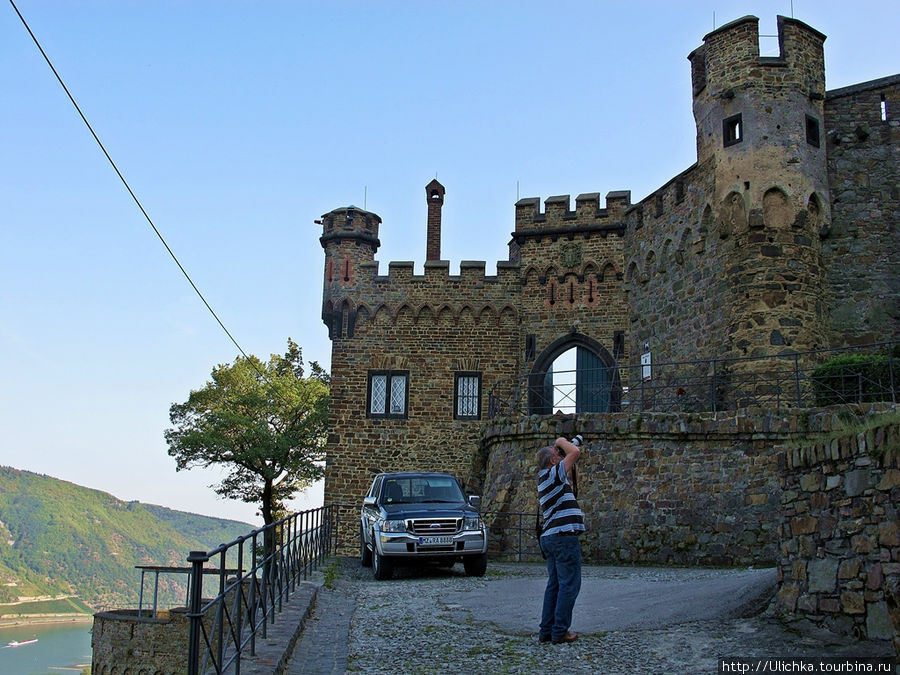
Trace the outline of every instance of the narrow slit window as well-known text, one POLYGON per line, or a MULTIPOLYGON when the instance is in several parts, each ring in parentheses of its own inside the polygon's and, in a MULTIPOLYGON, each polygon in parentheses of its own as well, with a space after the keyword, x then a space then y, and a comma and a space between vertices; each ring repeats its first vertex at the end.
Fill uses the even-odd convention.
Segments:
POLYGON ((742 122, 742 114, 739 114, 731 116, 723 120, 723 136, 724 148, 742 142, 744 134, 742 122))
POLYGON ((888 118, 887 111, 887 104, 886 99, 884 94, 881 94, 880 108, 881 116, 881 121, 886 122, 888 118))
POLYGON ((806 114, 806 139, 809 144, 815 147, 820 147, 820 127, 819 122, 816 118, 806 114))

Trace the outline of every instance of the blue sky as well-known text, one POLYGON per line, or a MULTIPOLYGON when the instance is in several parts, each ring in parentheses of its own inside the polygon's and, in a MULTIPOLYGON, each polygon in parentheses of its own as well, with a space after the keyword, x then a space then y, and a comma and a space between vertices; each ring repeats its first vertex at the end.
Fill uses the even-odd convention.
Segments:
MULTIPOLYGON (((425 258, 425 185, 436 175, 445 186, 442 255, 456 269, 460 260, 505 260, 516 198, 630 189, 636 202, 696 160, 688 55, 711 29, 747 14, 759 16, 761 34, 775 34, 776 14, 792 15, 826 34, 826 87, 832 89, 900 72, 900 4, 893 0, 670 1, 596 2, 302 2, 17 0, 16 4, 151 217, 207 299, 245 351, 261 356, 284 351, 289 335, 303 346, 305 358, 329 367, 330 346, 320 313, 323 256, 314 219, 338 206, 361 205, 383 217, 379 261, 414 260, 419 271, 425 258)), ((219 500, 208 487, 218 475, 198 470, 176 473, 163 438, 170 405, 204 384, 214 364, 231 362, 238 352, 190 288, 111 169, 8 3, 0 4, 0 276, 1 464, 36 471, 147 503, 256 522, 254 506, 219 500)), ((762 38, 763 54, 776 54, 776 39, 762 38)), ((316 504, 321 492, 313 490, 296 505, 316 504)))

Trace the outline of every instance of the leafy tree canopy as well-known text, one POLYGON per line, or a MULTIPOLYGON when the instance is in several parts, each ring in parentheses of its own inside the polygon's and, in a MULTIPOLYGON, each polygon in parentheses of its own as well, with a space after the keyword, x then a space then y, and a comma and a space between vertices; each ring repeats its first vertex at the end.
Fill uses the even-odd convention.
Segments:
POLYGON ((178 470, 218 465, 230 472, 220 483, 211 487, 222 496, 260 505, 264 523, 270 524, 284 511, 283 502, 322 476, 327 425, 329 377, 315 361, 310 363, 311 374, 305 378, 301 348, 290 338, 285 355, 272 355, 266 364, 255 356, 239 357, 231 364, 215 366, 210 379, 202 389, 192 391, 186 403, 171 405, 170 412, 171 428, 165 432, 169 455, 175 458, 178 470))

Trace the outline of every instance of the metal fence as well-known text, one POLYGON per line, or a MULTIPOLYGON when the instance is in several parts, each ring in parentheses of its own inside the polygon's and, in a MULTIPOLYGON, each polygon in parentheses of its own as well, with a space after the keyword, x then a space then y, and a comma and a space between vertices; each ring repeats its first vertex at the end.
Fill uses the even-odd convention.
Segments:
POLYGON ((900 385, 900 341, 890 341, 859 346, 755 357, 635 364, 620 364, 600 369, 563 370, 527 374, 515 381, 502 382, 489 394, 489 417, 536 413, 545 415, 558 410, 569 413, 644 411, 671 412, 693 412, 727 410, 757 406, 780 407, 815 407, 827 405, 880 401, 896 402, 900 385))
MULTIPOLYGON (((154 589, 158 586, 159 575, 188 574, 188 600, 189 636, 187 672, 191 675, 211 673, 240 673, 242 658, 255 655, 256 640, 267 638, 267 627, 274 623, 299 582, 319 567, 327 555, 358 555, 359 505, 332 504, 319 508, 294 514, 210 551, 192 551, 187 558, 189 568, 142 566, 142 590, 145 572, 154 574, 154 589), (204 598, 205 591, 212 594, 212 598, 204 598)), ((489 524, 489 555, 494 558, 520 561, 539 559, 540 553, 534 531, 534 514, 501 512, 486 512, 482 515, 489 524)), ((154 615, 157 610, 154 591, 154 615)))
POLYGON ((192 551, 187 559, 191 567, 189 587, 188 617, 190 621, 187 672, 191 675, 202 673, 240 673, 242 655, 255 655, 257 637, 266 638, 267 630, 297 587, 297 583, 318 567, 334 547, 335 508, 331 505, 294 514, 209 551, 192 551), (214 597, 204 600, 204 579, 214 581, 214 597))

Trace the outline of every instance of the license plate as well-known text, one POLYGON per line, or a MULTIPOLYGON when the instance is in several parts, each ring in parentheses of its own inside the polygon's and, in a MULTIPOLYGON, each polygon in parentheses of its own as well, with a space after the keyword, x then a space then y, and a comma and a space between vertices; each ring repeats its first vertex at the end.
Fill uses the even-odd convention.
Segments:
POLYGON ((419 537, 418 542, 419 546, 425 546, 448 545, 453 543, 453 538, 448 536, 430 536, 428 537, 419 537))

